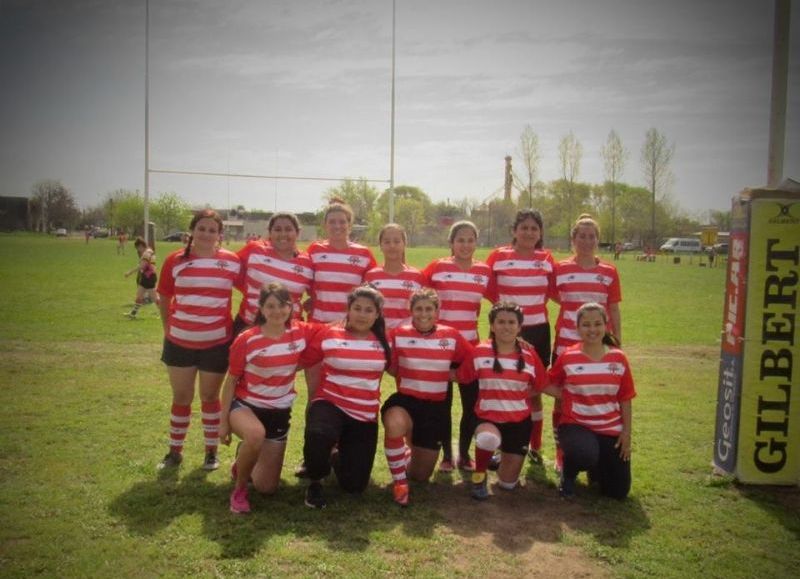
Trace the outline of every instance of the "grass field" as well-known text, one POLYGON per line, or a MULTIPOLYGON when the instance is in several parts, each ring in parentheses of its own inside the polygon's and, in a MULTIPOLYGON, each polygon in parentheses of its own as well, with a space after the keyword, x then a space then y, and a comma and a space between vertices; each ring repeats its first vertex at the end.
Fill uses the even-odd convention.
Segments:
MULTIPOLYGON (((603 499, 581 484, 577 501, 558 500, 552 468, 525 467, 526 486, 510 494, 494 487, 487 503, 472 502, 460 475, 437 475, 431 484, 412 487, 412 506, 404 511, 392 505, 387 487, 390 479, 383 456, 376 457, 373 483, 361 499, 330 491, 330 507, 320 513, 303 507, 303 486, 290 474, 301 455, 303 413, 295 411, 281 490, 272 498, 252 496, 253 514, 242 518, 228 513, 229 466, 234 450, 222 448, 223 468, 209 475, 200 470, 202 443, 199 417, 194 418, 187 442, 186 459, 178 473, 160 477, 154 467, 165 452, 170 394, 165 372, 159 360, 161 329, 154 307, 145 308, 138 322, 123 318, 134 296, 134 282, 122 273, 136 264, 133 249, 118 257, 112 240, 51 239, 30 235, 4 235, 0 237, 0 276, 4 306, 0 311, 0 425, 0 573, 3 577, 164 576, 526 576, 791 577, 800 569, 800 491, 796 488, 745 487, 710 475, 724 272, 688 263, 641 263, 626 255, 618 264, 622 281, 624 337, 640 395, 634 400, 634 481, 631 497, 623 503, 603 499)), ((416 248, 408 251, 409 261, 418 266, 445 253, 442 249, 416 248)), ((176 244, 159 244, 161 259, 176 244)), ((296 409, 305 405, 302 382, 296 409)), ((394 389, 385 379, 384 397, 394 389)), ((544 452, 552 457, 550 435, 544 452)))

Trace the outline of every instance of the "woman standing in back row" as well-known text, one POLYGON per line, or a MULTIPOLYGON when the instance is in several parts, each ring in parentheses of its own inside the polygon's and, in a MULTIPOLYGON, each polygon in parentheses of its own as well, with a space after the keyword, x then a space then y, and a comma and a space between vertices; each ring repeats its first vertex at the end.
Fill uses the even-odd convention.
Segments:
MULTIPOLYGON (((440 300, 439 321, 458 330, 468 343, 474 345, 479 342, 478 329, 478 319, 482 299, 488 296, 491 270, 485 263, 474 259, 478 236, 478 228, 471 221, 458 221, 451 226, 449 234, 451 256, 432 261, 423 272, 428 286, 436 291, 440 300)), ((464 471, 472 471, 475 465, 469 454, 469 448, 476 424, 475 409, 478 393, 478 381, 459 383, 462 411, 459 435, 459 456, 456 466, 464 471)), ((439 471, 448 472, 453 470, 451 435, 452 423, 450 418, 443 428, 443 457, 439 471)), ((452 404, 452 384, 448 388, 448 409, 452 404)))
MULTIPOLYGON (((539 211, 528 209, 517 212, 512 228, 512 245, 493 250, 487 258, 487 264, 492 270, 493 276, 490 299, 495 303, 502 301, 515 303, 520 306, 524 316, 520 336, 524 340, 533 346, 545 367, 549 364, 551 356, 551 337, 547 306, 547 300, 554 284, 555 263, 549 251, 543 249, 543 220, 539 211)), ((534 462, 541 463, 542 430, 543 418, 541 393, 535 392, 531 399, 532 415, 532 429, 530 439, 529 455, 534 462)))
POLYGON ((182 449, 189 425, 196 381, 199 377, 199 388, 206 454, 202 469, 213 470, 219 467, 217 455, 220 414, 219 391, 228 366, 228 356, 232 335, 231 305, 233 287, 240 274, 240 261, 237 255, 218 246, 222 230, 222 219, 214 210, 203 210, 195 215, 190 224, 191 235, 186 247, 167 256, 158 282, 159 304, 164 332, 164 345, 161 359, 166 364, 172 391, 169 450, 158 468, 177 467, 182 461, 182 449))
MULTIPOLYGON (((553 362, 569 347, 581 341, 577 326, 577 312, 584 303, 594 302, 599 304, 606 309, 607 331, 619 346, 622 340, 621 315, 619 305, 622 298, 619 278, 616 268, 610 263, 600 259, 597 255, 600 232, 598 224, 588 214, 582 214, 575 223, 571 231, 571 237, 574 255, 557 263, 555 274, 555 285, 554 298, 560 305, 556 328, 553 362)), ((560 404, 557 400, 553 412, 553 428, 558 429, 561 413, 560 404)), ((561 453, 557 445, 556 467, 560 472, 562 463, 561 453)))

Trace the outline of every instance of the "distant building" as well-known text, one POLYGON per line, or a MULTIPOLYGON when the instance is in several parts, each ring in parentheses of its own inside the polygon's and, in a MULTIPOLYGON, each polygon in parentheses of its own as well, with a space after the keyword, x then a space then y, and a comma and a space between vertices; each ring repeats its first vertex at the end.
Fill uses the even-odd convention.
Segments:
POLYGON ((11 231, 26 230, 30 228, 31 224, 29 202, 28 197, 18 197, 0 196, 0 230, 5 231, 11 231))

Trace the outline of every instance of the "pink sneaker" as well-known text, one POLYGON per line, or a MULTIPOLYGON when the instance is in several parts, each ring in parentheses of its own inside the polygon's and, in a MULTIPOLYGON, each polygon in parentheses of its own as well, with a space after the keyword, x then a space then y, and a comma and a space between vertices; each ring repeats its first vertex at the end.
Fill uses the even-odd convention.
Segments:
POLYGON ((230 498, 230 512, 238 514, 244 514, 249 513, 251 509, 248 497, 248 492, 246 487, 242 488, 234 488, 230 498))
POLYGON ((451 460, 443 459, 440 463, 438 468, 439 472, 445 473, 449 473, 453 472, 454 468, 454 464, 451 460))

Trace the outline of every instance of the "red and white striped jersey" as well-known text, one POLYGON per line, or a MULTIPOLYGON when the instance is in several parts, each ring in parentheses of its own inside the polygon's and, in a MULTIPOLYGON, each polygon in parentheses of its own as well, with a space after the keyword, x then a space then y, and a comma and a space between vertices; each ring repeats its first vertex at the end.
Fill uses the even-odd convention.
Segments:
POLYGON ((374 257, 368 247, 354 243, 348 243, 347 249, 341 250, 331 247, 328 241, 314 241, 307 250, 313 264, 314 272, 314 281, 312 290, 313 308, 309 320, 316 322, 325 323, 344 319, 347 307, 347 296, 352 289, 361 284, 365 273, 377 265, 374 257))
POLYGON ((302 297, 304 293, 310 293, 314 275, 313 265, 308 255, 302 251, 290 260, 282 259, 267 241, 251 241, 238 252, 242 265, 242 273, 236 288, 244 293, 238 315, 249 325, 253 324, 257 315, 259 295, 262 285, 276 281, 282 283, 290 292, 293 304, 293 315, 297 320, 302 317, 302 297))
MULTIPOLYGON (((560 310, 556 325, 555 353, 559 355, 569 346, 580 341, 576 323, 577 310, 585 303, 596 302, 606 307, 621 301, 621 291, 619 278, 616 268, 610 263, 597 259, 594 267, 586 269, 577 264, 574 257, 558 262, 555 272, 555 295, 560 304, 560 310)), ((609 317, 609 330, 613 332, 611 322, 609 317)))
POLYGON ((423 272, 429 286, 437 291, 440 301, 439 320, 443 323, 459 330, 464 338, 472 344, 478 343, 478 317, 480 313, 481 299, 488 296, 488 290, 492 270, 483 262, 473 261, 472 266, 466 272, 459 267, 452 256, 432 261, 423 272))
POLYGON ((259 326, 246 329, 234 341, 230 349, 229 366, 229 374, 238 378, 235 391, 235 396, 253 406, 261 408, 282 409, 290 408, 297 395, 295 388, 295 375, 302 353, 320 327, 295 321, 280 338, 270 338, 263 335, 259 326))
POLYGON ((476 415, 482 419, 497 423, 519 422, 531 417, 531 396, 541 391, 546 385, 546 371, 536 352, 531 348, 522 346, 522 354, 525 365, 522 372, 516 371, 519 357, 517 352, 496 356, 502 367, 502 372, 496 373, 493 368, 495 357, 491 341, 487 340, 481 343, 472 350, 471 358, 459 367, 457 374, 459 383, 468 383, 478 379, 479 385, 478 399, 475 408, 476 415))
POLYGON ((382 294, 384 301, 383 314, 387 328, 395 328, 401 325, 410 323, 411 319, 409 308, 409 299, 413 292, 425 286, 425 278, 418 269, 404 264, 404 270, 398 274, 390 274, 385 271, 383 266, 378 266, 369 270, 364 277, 364 281, 370 283, 382 294))
POLYGON ((314 399, 325 399, 356 420, 364 422, 376 422, 380 403, 380 380, 387 366, 384 349, 378 339, 372 334, 367 338, 358 338, 339 325, 331 325, 320 330, 301 356, 301 364, 308 367, 322 361, 322 371, 321 382, 314 399))
POLYGON ((469 355, 471 347, 458 331, 446 325, 438 324, 432 332, 422 334, 410 324, 397 327, 392 333, 391 341, 392 357, 392 367, 395 371, 397 388, 401 393, 425 400, 440 401, 446 399, 451 363, 461 364, 469 355))
POLYGON ((166 338, 177 345, 191 349, 204 349, 228 342, 232 335, 231 307, 232 303, 232 290, 240 274, 240 260, 236 254, 224 249, 217 249, 212 257, 201 257, 191 254, 187 258, 183 258, 184 249, 169 254, 165 261, 158 282, 158 292, 170 300, 170 306, 166 338))
POLYGON ((578 424, 600 434, 609 435, 619 435, 623 428, 620 403, 635 397, 634 383, 628 361, 621 349, 609 348, 601 360, 596 361, 584 354, 579 343, 568 348, 559 356, 549 372, 550 382, 562 388, 562 414, 560 422, 578 424))
POLYGON ((523 327, 548 324, 547 298, 553 287, 555 263, 549 251, 537 248, 531 256, 521 257, 512 245, 493 250, 488 257, 486 263, 492 269, 493 277, 490 289, 490 298, 493 302, 504 301, 514 302, 522 308, 524 316, 523 327))

